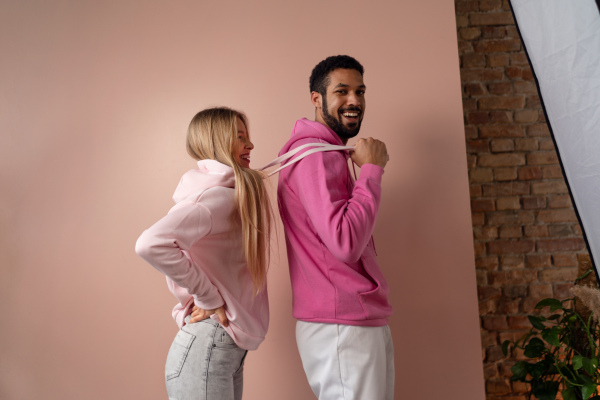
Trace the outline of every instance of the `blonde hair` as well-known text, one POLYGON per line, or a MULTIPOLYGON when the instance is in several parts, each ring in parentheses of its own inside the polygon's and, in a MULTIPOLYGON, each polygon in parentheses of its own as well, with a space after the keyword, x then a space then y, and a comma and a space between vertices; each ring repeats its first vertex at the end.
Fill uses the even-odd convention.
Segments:
POLYGON ((186 144, 187 151, 195 160, 211 159, 232 167, 235 175, 235 201, 237 213, 234 218, 238 216, 241 222, 244 253, 254 288, 254 293, 258 294, 265 286, 269 259, 271 226, 273 214, 268 195, 263 182, 264 174, 249 168, 242 168, 233 157, 233 146, 238 135, 237 118, 241 119, 248 131, 248 124, 247 117, 242 112, 224 107, 216 107, 203 110, 196 114, 190 123, 188 130, 186 144))

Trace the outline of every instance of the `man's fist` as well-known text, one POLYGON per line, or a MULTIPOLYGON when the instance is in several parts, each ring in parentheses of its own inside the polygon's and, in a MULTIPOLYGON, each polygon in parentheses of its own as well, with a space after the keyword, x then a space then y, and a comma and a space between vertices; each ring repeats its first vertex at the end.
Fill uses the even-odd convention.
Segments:
POLYGON ((364 164, 374 164, 384 168, 389 158, 387 153, 386 144, 376 139, 370 138, 365 139, 361 137, 356 144, 354 150, 351 154, 352 161, 360 167, 364 164))

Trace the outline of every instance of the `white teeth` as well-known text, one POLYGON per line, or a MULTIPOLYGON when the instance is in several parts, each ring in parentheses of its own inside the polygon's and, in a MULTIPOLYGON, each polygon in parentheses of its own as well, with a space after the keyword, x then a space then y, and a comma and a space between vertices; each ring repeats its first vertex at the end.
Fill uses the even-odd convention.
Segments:
POLYGON ((342 114, 344 115, 342 116, 349 117, 357 117, 358 115, 358 113, 355 113, 347 112, 342 114))

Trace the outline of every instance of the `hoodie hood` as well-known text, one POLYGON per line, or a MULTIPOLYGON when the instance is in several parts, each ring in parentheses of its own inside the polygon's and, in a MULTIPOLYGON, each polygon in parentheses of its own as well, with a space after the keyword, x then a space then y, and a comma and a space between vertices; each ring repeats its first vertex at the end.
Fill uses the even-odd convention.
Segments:
POLYGON ((231 188, 235 188, 235 176, 233 168, 214 160, 201 160, 197 162, 198 169, 194 169, 187 172, 183 175, 177 187, 173 196, 173 200, 178 203, 188 198, 193 195, 198 194, 207 189, 218 186, 231 188))
POLYGON ((294 144, 295 143, 300 140, 310 138, 336 145, 344 145, 342 141, 336 133, 327 126, 315 121, 313 121, 303 118, 296 121, 289 140, 283 147, 278 155, 281 155, 289 151, 294 144))

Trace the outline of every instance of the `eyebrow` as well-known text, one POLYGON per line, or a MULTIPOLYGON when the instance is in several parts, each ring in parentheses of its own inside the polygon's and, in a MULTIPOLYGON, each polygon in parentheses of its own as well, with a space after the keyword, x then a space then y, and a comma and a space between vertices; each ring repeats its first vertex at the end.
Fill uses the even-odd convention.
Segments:
MULTIPOLYGON (((350 87, 350 85, 342 83, 338 83, 334 88, 343 87, 350 87)), ((366 89, 366 86, 363 84, 359 86, 359 88, 366 89)))

